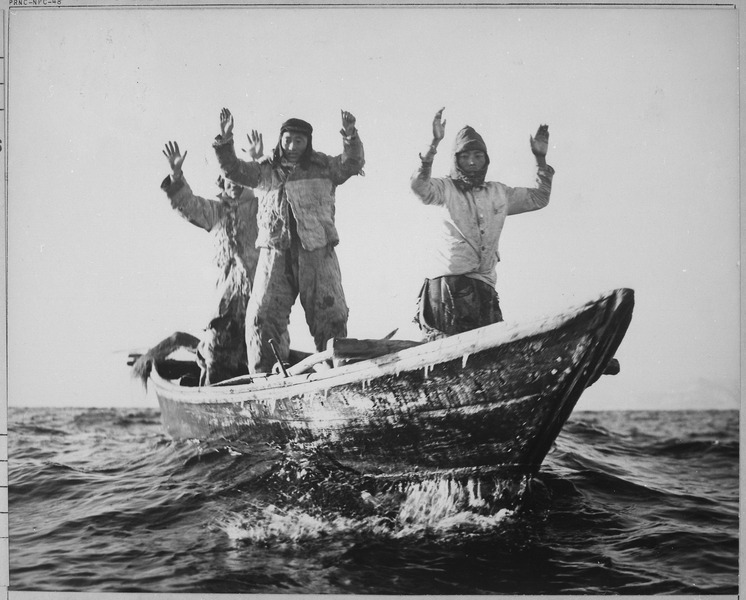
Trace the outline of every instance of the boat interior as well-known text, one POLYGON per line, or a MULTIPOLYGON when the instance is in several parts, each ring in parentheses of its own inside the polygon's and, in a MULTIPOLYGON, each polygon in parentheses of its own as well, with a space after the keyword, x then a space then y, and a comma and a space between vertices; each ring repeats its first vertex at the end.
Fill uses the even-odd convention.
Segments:
MULTIPOLYGON (((290 349, 287 361, 276 363, 272 372, 264 373, 247 374, 211 384, 215 386, 237 385, 250 383, 257 379, 273 376, 287 377, 317 371, 328 370, 338 366, 373 358, 422 344, 424 342, 408 340, 374 339, 337 338, 330 340, 326 351, 312 353, 290 349)), ((162 378, 177 382, 180 386, 195 387, 200 385, 201 369, 196 359, 196 355, 192 349, 185 348, 194 358, 175 358, 171 356, 155 361, 154 366, 162 378)))

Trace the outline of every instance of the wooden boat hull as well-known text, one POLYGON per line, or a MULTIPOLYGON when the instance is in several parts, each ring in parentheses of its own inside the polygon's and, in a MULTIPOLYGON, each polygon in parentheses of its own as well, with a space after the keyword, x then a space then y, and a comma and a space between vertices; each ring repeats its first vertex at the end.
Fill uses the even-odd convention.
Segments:
POLYGON ((618 348, 630 323, 634 300, 633 290, 619 289, 561 315, 526 326, 498 324, 323 372, 283 378, 279 376, 235 386, 182 387, 160 376, 157 364, 149 381, 159 400, 164 427, 173 438, 224 439, 298 446, 328 453, 338 461, 367 473, 453 472, 464 469, 535 474, 585 388, 597 379, 618 348))

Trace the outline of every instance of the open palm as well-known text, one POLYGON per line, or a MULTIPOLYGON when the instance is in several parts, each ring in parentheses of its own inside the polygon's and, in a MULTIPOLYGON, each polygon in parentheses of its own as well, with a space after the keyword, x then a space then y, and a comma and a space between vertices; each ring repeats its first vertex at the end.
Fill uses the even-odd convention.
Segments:
POLYGON ((540 125, 535 136, 532 136, 530 140, 532 153, 536 156, 546 156, 548 149, 548 138, 549 140, 548 125, 540 125))
POLYGON ((229 138, 232 134, 234 125, 234 120, 232 115, 229 109, 223 108, 220 113, 220 127, 221 135, 223 139, 229 138))
POLYGON ((167 142, 163 151, 164 156, 167 158, 173 174, 176 176, 180 175, 182 171, 182 166, 187 154, 186 150, 182 156, 179 149, 178 143, 174 141, 175 142, 167 142))
POLYGON ((262 134, 256 130, 252 130, 251 134, 247 134, 249 142, 249 147, 248 152, 253 160, 257 160, 263 156, 263 141, 262 134))
POLYGON ((442 119, 442 115, 446 107, 444 107, 437 111, 433 120, 433 139, 439 142, 444 138, 446 121, 442 119))
POLYGON ((342 126, 342 130, 344 135, 348 136, 352 135, 355 131, 356 119, 353 114, 347 111, 341 110, 342 126))

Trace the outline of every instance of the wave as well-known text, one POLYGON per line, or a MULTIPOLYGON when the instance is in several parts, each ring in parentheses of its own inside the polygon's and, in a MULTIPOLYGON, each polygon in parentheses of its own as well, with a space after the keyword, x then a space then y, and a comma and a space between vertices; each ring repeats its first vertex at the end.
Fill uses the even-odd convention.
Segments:
POLYGON ((567 424, 537 478, 506 481, 497 477, 413 476, 392 480, 363 475, 322 454, 252 443, 173 441, 163 435, 155 411, 81 411, 25 412, 10 425, 11 582, 15 589, 256 593, 567 594, 736 593, 738 573, 738 438, 733 415, 676 415, 584 414, 567 424))
POLYGON ((31 437, 39 435, 65 436, 69 435, 69 432, 61 429, 37 425, 25 424, 16 424, 14 425, 8 424, 8 434, 11 435, 20 435, 18 436, 26 435, 31 437))
POLYGON ((711 458, 719 457, 727 460, 738 459, 740 455, 740 444, 736 441, 722 441, 717 439, 695 440, 681 440, 677 438, 650 444, 645 450, 652 455, 686 459, 696 456, 707 455, 711 458))

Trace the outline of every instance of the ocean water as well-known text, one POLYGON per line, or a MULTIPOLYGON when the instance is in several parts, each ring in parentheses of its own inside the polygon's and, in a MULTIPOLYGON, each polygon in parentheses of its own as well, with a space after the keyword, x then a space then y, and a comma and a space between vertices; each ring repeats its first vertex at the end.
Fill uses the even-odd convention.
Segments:
POLYGON ((667 412, 578 412, 573 415, 546 460, 541 473, 530 485, 505 483, 505 501, 498 506, 485 503, 480 487, 503 482, 435 480, 378 483, 341 469, 325 459, 262 446, 170 440, 162 431, 157 410, 95 409, 9 409, 9 474, 10 590, 102 592, 411 594, 738 594, 739 413, 735 411, 667 412))

